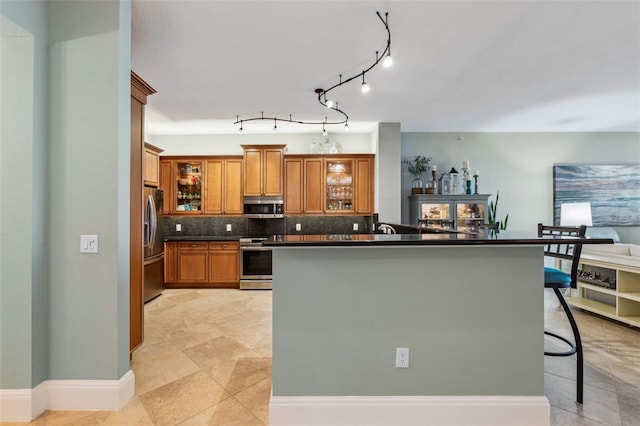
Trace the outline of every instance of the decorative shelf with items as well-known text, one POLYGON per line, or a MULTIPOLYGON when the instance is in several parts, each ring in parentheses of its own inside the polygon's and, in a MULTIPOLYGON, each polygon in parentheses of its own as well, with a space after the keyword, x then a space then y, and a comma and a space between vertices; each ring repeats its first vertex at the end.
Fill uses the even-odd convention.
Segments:
POLYGON ((631 264, 615 263, 600 259, 596 256, 582 254, 580 261, 577 288, 567 300, 570 305, 640 328, 640 267, 631 264))
POLYGON ((452 228, 457 230, 468 229, 477 229, 477 224, 487 222, 487 205, 490 194, 452 195, 454 194, 440 195, 432 195, 424 194, 410 196, 410 223, 417 226, 424 225, 447 225, 452 228))
POLYGON ((176 191, 176 213, 190 213, 201 214, 202 184, 202 162, 176 162, 176 169, 177 177, 176 182, 177 186, 176 191))

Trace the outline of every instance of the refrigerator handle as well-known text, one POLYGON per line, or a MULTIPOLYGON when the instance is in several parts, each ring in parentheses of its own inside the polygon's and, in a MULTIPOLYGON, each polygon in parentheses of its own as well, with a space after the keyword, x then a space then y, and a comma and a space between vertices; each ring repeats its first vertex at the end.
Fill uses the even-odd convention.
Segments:
POLYGON ((150 224, 149 229, 149 247, 151 252, 153 252, 153 248, 155 241, 156 234, 157 228, 157 216, 155 203, 152 195, 148 196, 149 220, 150 224))

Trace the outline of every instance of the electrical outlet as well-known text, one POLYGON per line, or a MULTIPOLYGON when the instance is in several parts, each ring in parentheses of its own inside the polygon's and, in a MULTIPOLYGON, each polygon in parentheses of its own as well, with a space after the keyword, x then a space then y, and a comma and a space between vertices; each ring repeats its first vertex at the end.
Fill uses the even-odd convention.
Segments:
POLYGON ((301 231, 301 224, 297 223, 295 226, 296 231, 301 231))
POLYGON ((353 229, 354 231, 358 231, 359 227, 358 223, 353 223, 353 229))
POLYGON ((226 224, 226 230, 227 232, 231 232, 232 230, 232 224, 226 224))
POLYGON ((176 224, 176 232, 181 232, 182 230, 181 224, 176 224))
POLYGON ((409 368, 409 348, 396 348, 396 368, 409 368))

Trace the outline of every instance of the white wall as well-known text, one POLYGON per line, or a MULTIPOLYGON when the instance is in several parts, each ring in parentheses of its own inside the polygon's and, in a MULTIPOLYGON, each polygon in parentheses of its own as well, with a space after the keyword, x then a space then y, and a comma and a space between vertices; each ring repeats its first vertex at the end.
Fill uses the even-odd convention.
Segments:
MULTIPOLYGON (((509 213, 509 230, 533 230, 538 222, 553 223, 553 182, 552 169, 554 164, 640 164, 640 133, 619 133, 402 133, 402 156, 424 155, 433 157, 432 165, 437 164, 438 175, 454 166, 460 172, 463 160, 469 160, 471 169, 480 171, 479 192, 494 194, 490 199, 495 200, 496 191, 500 192, 498 219, 509 213), (464 140, 459 142, 458 135, 464 140)), ((408 223, 409 215, 409 196, 412 176, 403 167, 402 192, 402 221, 408 223)), ((622 241, 640 243, 640 227, 616 227, 622 241)))
MULTIPOLYGON (((325 142, 325 138, 320 134, 298 134, 274 133, 272 134, 223 134, 201 135, 146 135, 147 141, 164 150, 162 156, 177 155, 243 155, 241 145, 262 144, 287 144, 287 154, 305 154, 310 153, 313 140, 318 144, 325 142)), ((342 144, 343 153, 373 153, 370 134, 366 133, 353 133, 330 133, 328 137, 330 142, 342 144)))

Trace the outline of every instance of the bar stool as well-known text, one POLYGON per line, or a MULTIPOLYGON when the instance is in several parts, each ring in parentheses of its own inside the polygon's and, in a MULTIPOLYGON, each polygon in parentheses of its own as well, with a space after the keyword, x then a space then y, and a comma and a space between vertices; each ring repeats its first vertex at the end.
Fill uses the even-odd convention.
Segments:
POLYGON ((561 292, 561 289, 577 288, 577 274, 579 261, 583 243, 571 240, 575 238, 584 238, 586 231, 585 224, 579 227, 549 226, 538 224, 538 236, 551 236, 555 239, 544 247, 544 256, 570 261, 571 265, 570 273, 554 268, 544 267, 544 288, 552 288, 567 317, 573 333, 573 342, 565 337, 550 331, 544 330, 545 334, 560 340, 568 345, 569 349, 565 351, 545 351, 544 354, 548 356, 570 356, 576 354, 577 358, 576 385, 576 400, 578 404, 583 404, 583 351, 581 339, 577 324, 569 306, 561 292))

